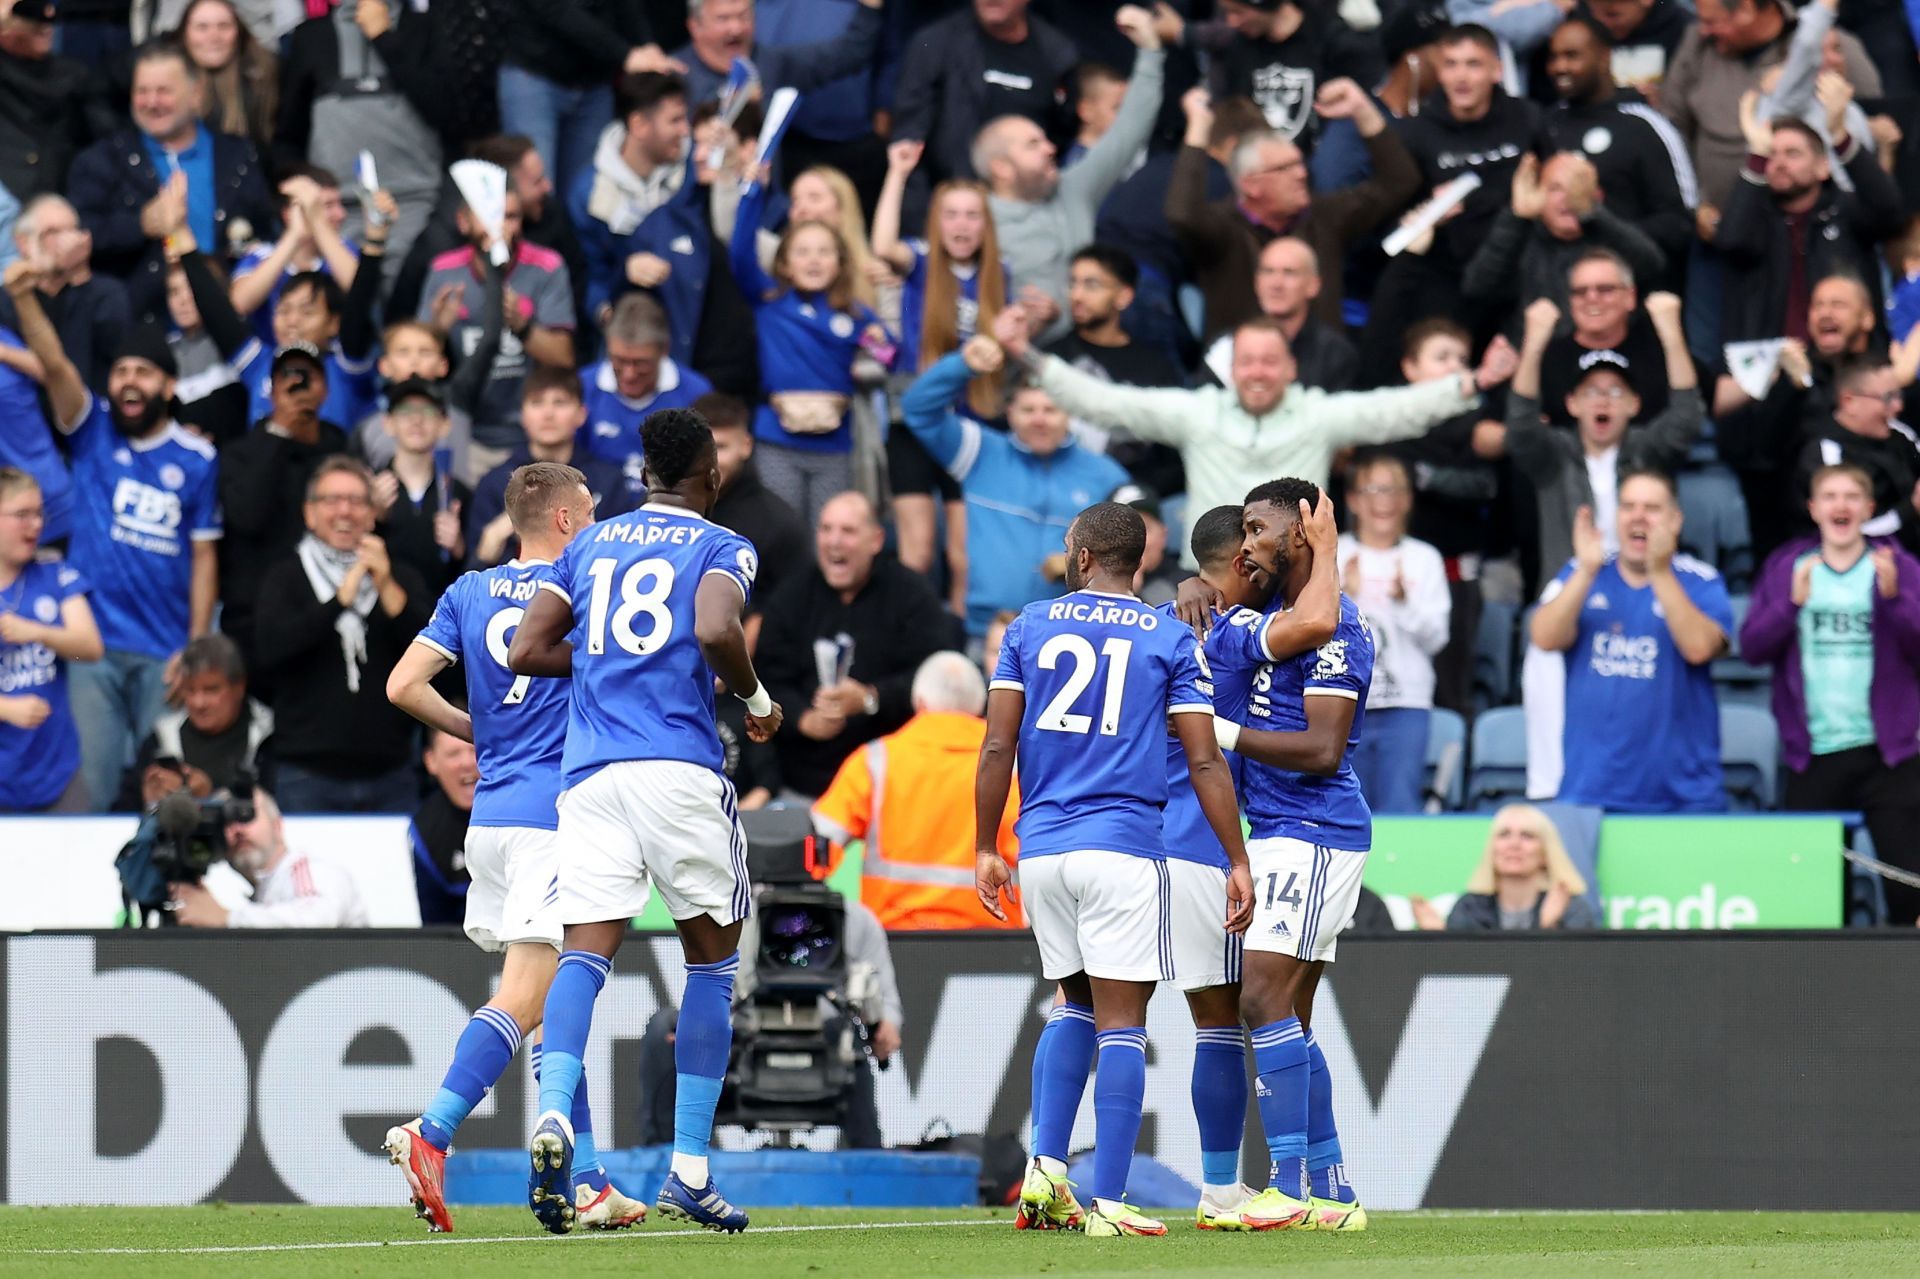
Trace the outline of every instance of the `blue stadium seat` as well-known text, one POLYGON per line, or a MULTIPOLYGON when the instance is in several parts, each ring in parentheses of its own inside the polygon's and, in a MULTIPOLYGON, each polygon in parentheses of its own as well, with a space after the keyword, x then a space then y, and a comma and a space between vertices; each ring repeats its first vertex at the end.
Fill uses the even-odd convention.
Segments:
POLYGON ((1719 710, 1724 789, 1728 792, 1731 810, 1738 812, 1764 811, 1774 807, 1778 766, 1779 743, 1777 726, 1770 712, 1760 707, 1734 704, 1721 706, 1719 710))
POLYGON ((1436 707, 1431 713, 1425 772, 1425 792, 1430 809, 1437 801, 1440 811, 1456 811, 1463 806, 1465 790, 1467 733, 1465 719, 1455 711, 1436 707))
POLYGON ((1502 601, 1483 600, 1474 643, 1474 704, 1477 710, 1506 705, 1516 701, 1516 606, 1502 601))
POLYGON ((1735 595, 1730 598, 1734 623, 1733 634, 1728 637, 1734 646, 1729 653, 1714 661, 1710 669, 1720 704, 1753 706, 1765 709, 1770 705, 1771 673, 1769 668, 1749 664, 1737 654, 1738 634, 1749 610, 1750 596, 1735 595))
POLYGON ((1525 799, 1526 790, 1527 746, 1524 713, 1519 706, 1502 706, 1483 711, 1475 718, 1472 728, 1466 807, 1475 811, 1492 811, 1505 803, 1525 799))
POLYGON ((1746 590, 1754 568, 1747 508, 1737 479, 1728 467, 1717 463, 1683 470, 1677 476, 1678 496, 1685 518, 1680 540, 1683 550, 1717 569, 1727 581, 1729 590, 1746 590))

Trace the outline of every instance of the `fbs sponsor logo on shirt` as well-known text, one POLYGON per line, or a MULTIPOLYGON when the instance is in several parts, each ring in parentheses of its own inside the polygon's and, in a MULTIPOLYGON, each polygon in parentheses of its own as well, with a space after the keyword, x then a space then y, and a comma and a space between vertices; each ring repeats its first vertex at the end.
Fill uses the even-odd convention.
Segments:
POLYGON ((178 532, 183 518, 182 502, 178 494, 159 489, 129 477, 122 477, 116 482, 112 502, 114 521, 113 536, 115 540, 163 555, 178 555, 180 551, 178 532))

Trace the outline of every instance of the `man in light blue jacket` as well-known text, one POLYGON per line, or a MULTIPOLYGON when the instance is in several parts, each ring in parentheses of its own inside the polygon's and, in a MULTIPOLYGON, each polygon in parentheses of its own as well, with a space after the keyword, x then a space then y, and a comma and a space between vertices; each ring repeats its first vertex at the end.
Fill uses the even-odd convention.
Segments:
POLYGON ((1062 550, 1065 529, 1078 512, 1128 481, 1127 472, 1115 461, 1079 447, 1070 437, 1068 414, 1037 384, 1014 388, 1007 412, 1010 434, 990 430, 952 411, 960 392, 970 377, 998 370, 1004 356, 990 338, 978 337, 928 368, 906 393, 902 404, 905 422, 926 449, 960 483, 967 512, 966 628, 970 637, 982 637, 995 614, 1058 593, 1057 585, 1043 571, 1044 560, 1062 550))

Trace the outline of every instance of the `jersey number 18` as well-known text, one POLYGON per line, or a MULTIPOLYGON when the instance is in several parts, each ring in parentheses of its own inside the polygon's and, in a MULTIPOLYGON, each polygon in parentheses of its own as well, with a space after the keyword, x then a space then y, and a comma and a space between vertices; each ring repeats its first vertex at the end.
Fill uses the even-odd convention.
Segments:
POLYGON ((608 556, 594 560, 587 571, 592 584, 587 624, 587 652, 591 655, 605 654, 609 635, 620 649, 635 656, 653 653, 664 645, 672 632, 673 617, 666 605, 675 581, 675 566, 665 559, 653 558, 635 562, 619 577, 619 605, 613 606, 614 580, 620 562, 608 556), (635 621, 644 615, 648 624, 644 632, 635 630, 635 621))

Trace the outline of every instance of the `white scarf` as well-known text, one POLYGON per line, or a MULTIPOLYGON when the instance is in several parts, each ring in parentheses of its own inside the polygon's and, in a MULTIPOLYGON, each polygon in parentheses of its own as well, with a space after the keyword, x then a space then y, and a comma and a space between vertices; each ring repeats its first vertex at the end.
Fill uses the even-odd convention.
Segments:
MULTIPOLYGON (((335 624, 340 639, 349 693, 358 693, 361 685, 361 666, 367 659, 366 621, 378 601, 378 589, 370 573, 361 578, 352 606, 341 613, 335 624)), ((317 599, 323 602, 336 598, 347 573, 358 557, 357 551, 337 551, 308 532, 297 546, 297 555, 317 599)))

